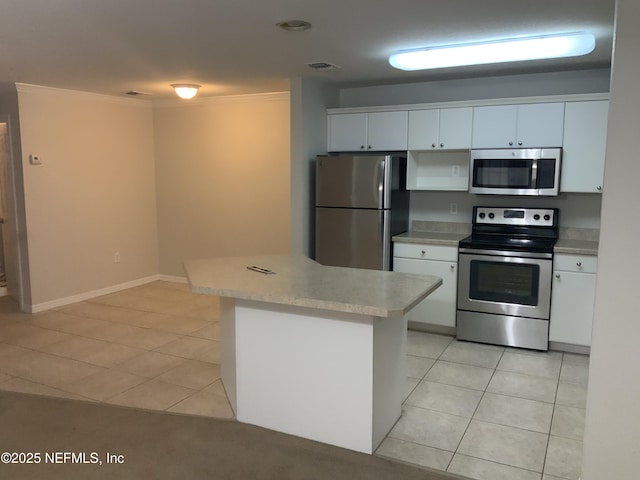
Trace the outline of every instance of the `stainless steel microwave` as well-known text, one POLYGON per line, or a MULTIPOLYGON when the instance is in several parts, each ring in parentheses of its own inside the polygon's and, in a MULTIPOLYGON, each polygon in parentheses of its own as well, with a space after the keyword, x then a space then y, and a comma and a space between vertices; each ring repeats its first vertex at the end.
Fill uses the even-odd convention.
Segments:
POLYGON ((483 149, 471 150, 469 185, 469 193, 478 194, 511 195, 544 196, 557 196, 559 192, 561 158, 562 148, 529 148, 525 149, 483 149))

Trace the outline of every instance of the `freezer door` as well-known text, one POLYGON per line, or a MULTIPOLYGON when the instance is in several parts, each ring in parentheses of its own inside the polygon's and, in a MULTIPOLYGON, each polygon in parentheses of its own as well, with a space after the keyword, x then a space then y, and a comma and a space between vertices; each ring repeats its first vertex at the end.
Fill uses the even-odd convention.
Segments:
POLYGON ((366 208, 378 209, 390 207, 385 204, 385 192, 389 192, 391 181, 390 169, 386 168, 390 163, 391 157, 380 155, 359 156, 339 155, 317 157, 316 176, 316 206, 327 207, 366 208))
POLYGON ((318 207, 316 211, 316 261, 324 265, 383 270, 390 270, 390 245, 389 220, 390 212, 386 210, 368 210, 358 209, 324 208, 318 207))

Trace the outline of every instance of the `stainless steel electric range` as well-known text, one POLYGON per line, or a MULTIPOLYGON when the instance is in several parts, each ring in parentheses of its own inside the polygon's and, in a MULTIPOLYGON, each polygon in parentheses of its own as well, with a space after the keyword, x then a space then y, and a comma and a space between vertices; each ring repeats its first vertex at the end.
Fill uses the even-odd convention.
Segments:
POLYGON ((558 209, 545 209, 490 207, 476 207, 473 211, 472 235, 459 242, 459 260, 457 318, 457 338, 464 340, 541 350, 547 350, 550 312, 552 273, 553 249, 558 237, 558 209))

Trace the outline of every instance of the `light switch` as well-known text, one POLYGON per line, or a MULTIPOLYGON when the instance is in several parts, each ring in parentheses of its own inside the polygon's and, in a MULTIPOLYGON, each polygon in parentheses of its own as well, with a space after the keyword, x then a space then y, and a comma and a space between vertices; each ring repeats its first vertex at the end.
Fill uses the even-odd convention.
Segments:
POLYGON ((34 165, 41 165, 42 163, 41 157, 38 155, 32 155, 34 154, 30 155, 30 163, 34 165))

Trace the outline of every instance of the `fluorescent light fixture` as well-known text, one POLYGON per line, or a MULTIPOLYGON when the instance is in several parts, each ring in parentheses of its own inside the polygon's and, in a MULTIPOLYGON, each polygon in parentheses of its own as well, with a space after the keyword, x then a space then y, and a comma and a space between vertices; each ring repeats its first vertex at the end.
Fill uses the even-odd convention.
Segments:
POLYGON ((390 56, 388 62, 394 67, 406 71, 495 63, 577 56, 588 54, 595 48, 595 38, 591 33, 583 32, 576 32, 563 34, 523 37, 494 41, 433 47, 399 52, 390 56))
POLYGON ((176 93, 180 98, 185 99, 191 99, 198 93, 198 89, 202 86, 194 84, 172 84, 171 86, 173 87, 176 93))

